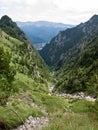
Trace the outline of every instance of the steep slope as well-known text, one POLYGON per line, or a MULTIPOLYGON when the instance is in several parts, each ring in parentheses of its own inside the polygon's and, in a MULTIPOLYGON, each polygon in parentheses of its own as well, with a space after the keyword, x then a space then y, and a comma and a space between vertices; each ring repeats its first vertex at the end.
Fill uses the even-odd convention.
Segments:
POLYGON ((22 41, 28 41, 26 37, 26 36, 22 30, 20 30, 20 29, 15 22, 12 21, 11 18, 10 18, 6 15, 4 15, 0 20, 0 28, 3 30, 9 35, 22 41))
POLYGON ((44 76, 46 80, 48 77, 49 71, 47 67, 32 45, 28 40, 23 32, 18 28, 16 23, 15 23, 7 16, 3 16, 0 21, 0 27, 2 30, 1 30, 0 46, 5 47, 3 48, 8 49, 12 56, 12 60, 11 62, 18 71, 22 73, 30 75, 33 78, 37 78, 43 80, 44 80, 44 76), (6 32, 1 31, 3 30, 6 32), (15 38, 17 39, 14 39, 15 38))
POLYGON ((81 24, 73 28, 68 29, 64 31, 62 31, 55 37, 51 40, 50 44, 47 44, 40 52, 41 55, 44 59, 46 63, 50 66, 57 66, 55 67, 59 68, 66 62, 68 57, 67 56, 67 52, 74 47, 77 46, 78 50, 76 51, 81 51, 85 46, 86 40, 88 39, 93 35, 97 35, 98 33, 98 16, 96 15, 94 15, 90 20, 85 23, 81 23, 81 24), (65 60, 63 60, 65 62, 62 62, 62 61, 63 57, 65 60), (66 55, 66 58, 62 56, 65 55, 66 55))
MULTIPOLYGON (((6 96, 6 100, 4 96, 6 92, 8 95, 8 91, 6 86, 4 86, 4 82, 6 82, 3 77, 0 72, 0 129, 1 130, 10 130, 14 129, 23 124, 28 129, 30 129, 31 124, 33 129, 34 128, 38 127, 37 126, 41 128, 42 124, 46 125, 45 121, 42 121, 42 119, 47 119, 56 112, 62 112, 66 107, 67 109, 68 102, 58 97, 48 95, 49 91, 48 89, 49 77, 49 71, 43 61, 37 54, 35 50, 31 48, 32 51, 29 51, 25 46, 24 42, 21 41, 10 36, 4 32, 5 31, 0 30, 0 51, 2 46, 4 48, 5 52, 9 52, 11 56, 10 64, 11 68, 15 68, 16 74, 12 83, 10 87, 11 88, 12 88, 8 97, 6 96), (32 116, 32 124, 31 122, 24 124, 25 120, 27 122, 28 117, 30 120, 32 116), (39 121, 36 125, 37 120, 41 120, 41 126, 39 121)), ((7 54, 6 56, 3 60, 0 54, 0 61, 4 60, 6 61, 7 59, 7 54)), ((1 73, 2 67, 1 69, 1 62, 0 64, 0 71, 1 73)), ((5 65, 6 62, 3 62, 2 64, 5 65)), ((21 127, 21 129, 26 129, 23 127, 21 127)), ((0 53, 1 55, 1 50, 0 53)))
POLYGON ((77 92, 81 92, 82 91, 95 96, 98 96, 98 36, 93 36, 92 38, 92 42, 91 40, 87 42, 85 47, 80 53, 76 53, 75 49, 70 50, 70 54, 68 59, 65 65, 59 70, 58 75, 58 82, 56 88, 57 89, 60 91, 65 91, 71 93, 77 92))
POLYGON ((40 107, 38 106, 37 105, 37 101, 42 100, 38 98, 42 95, 44 95, 41 97, 45 97, 47 96, 48 90, 49 76, 50 72, 48 68, 43 61, 37 52, 25 36, 25 35, 17 26, 8 16, 3 16, 0 21, 0 72, 0 130, 6 130, 13 129, 13 127, 16 127, 23 123, 26 118, 27 118, 32 115, 32 116, 36 117, 37 116, 41 116, 45 115, 40 111, 42 111, 43 103, 40 103, 40 107))
POLYGON ((35 22, 17 22, 18 26, 24 31, 32 43, 36 44, 37 43, 49 42, 51 39, 59 33, 59 31, 64 30, 68 28, 73 27, 73 25, 69 25, 65 24, 52 22, 44 21, 37 21, 35 22))

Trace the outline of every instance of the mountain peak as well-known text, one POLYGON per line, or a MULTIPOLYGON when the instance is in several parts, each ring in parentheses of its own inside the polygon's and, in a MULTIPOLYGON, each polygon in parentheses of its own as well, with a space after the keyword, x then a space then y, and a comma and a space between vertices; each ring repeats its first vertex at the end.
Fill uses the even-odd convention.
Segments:
POLYGON ((92 16, 91 19, 94 19, 98 17, 98 14, 97 16, 96 14, 92 16))
POLYGON ((98 22, 98 15, 94 14, 96 15, 93 15, 89 21, 92 22, 98 22))
POLYGON ((12 21, 10 17, 6 15, 5 15, 1 17, 1 21, 12 21))
POLYGON ((15 22, 13 22, 11 18, 9 16, 5 15, 1 17, 0 22, 0 26, 1 24, 4 28, 4 26, 10 27, 14 28, 12 27, 16 26, 15 22))
POLYGON ((27 42, 27 39, 24 33, 17 25, 9 16, 5 15, 1 17, 3 18, 0 19, 0 28, 4 31, 9 35, 15 38, 25 42, 26 40, 27 42))

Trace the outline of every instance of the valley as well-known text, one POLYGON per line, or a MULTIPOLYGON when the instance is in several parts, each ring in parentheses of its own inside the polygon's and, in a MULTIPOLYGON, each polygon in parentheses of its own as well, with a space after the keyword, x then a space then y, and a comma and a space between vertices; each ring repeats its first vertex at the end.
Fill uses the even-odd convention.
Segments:
POLYGON ((47 43, 43 42, 45 43, 37 43, 32 45, 37 49, 35 50, 39 50, 37 51, 41 50, 47 43))
POLYGON ((61 31, 47 44, 38 52, 33 46, 29 40, 26 35, 17 25, 12 19, 5 15, 0 20, 0 130, 98 130, 98 25, 98 16, 94 15, 91 19, 84 23, 80 24, 75 27, 61 31))
POLYGON ((45 21, 37 21, 33 22, 16 22, 19 27, 23 30, 29 39, 32 44, 34 45, 37 50, 39 50, 43 48, 45 44, 50 42, 51 39, 59 33, 59 31, 64 30, 68 28, 74 27, 75 25, 66 24, 53 22, 45 21))

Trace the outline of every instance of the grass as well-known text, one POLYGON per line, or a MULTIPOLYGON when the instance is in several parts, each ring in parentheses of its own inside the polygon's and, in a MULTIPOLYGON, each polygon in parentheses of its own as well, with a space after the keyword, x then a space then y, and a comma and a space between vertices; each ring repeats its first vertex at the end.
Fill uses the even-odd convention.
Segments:
POLYGON ((97 122, 93 116, 94 116, 92 112, 90 110, 90 106, 94 105, 94 103, 86 101, 87 100, 79 100, 71 102, 71 104, 66 101, 67 100, 56 96, 49 96, 48 93, 47 86, 44 91, 44 88, 38 91, 36 88, 37 86, 38 85, 39 89, 45 84, 37 84, 36 82, 29 77, 22 74, 17 73, 15 80, 13 84, 14 86, 17 90, 8 100, 7 105, 3 107, 0 107, 0 121, 2 121, 6 127, 6 130, 11 128, 16 127, 23 123, 23 121, 31 115, 35 117, 46 116, 48 116, 50 120, 49 126, 43 128, 42 130, 97 130, 98 128, 97 122), (14 112, 12 111, 8 108, 10 108, 16 112, 14 112), (71 106, 70 111, 69 108, 70 104, 71 106), (46 112, 45 114, 43 111, 43 110, 46 112), (17 115, 18 113, 19 117, 17 115), (33 102, 33 106, 32 104, 33 102))
POLYGON ((14 47, 14 49, 16 45, 17 46, 24 44, 23 43, 16 39, 11 37, 4 32, 2 32, 4 37, 2 38, 0 38, 0 47, 4 47, 5 49, 10 50, 14 47), (8 38, 7 39, 7 37, 8 37, 8 38))
POLYGON ((66 110, 68 106, 68 102, 65 100, 64 100, 61 98, 54 96, 48 96, 47 94, 43 94, 35 92, 33 92, 32 96, 29 92, 29 95, 34 101, 38 106, 42 106, 44 109, 45 107, 45 109, 49 115, 53 115, 54 114, 60 110, 62 111, 66 110))
POLYGON ((13 86, 15 90, 15 93, 11 93, 13 94, 8 98, 8 102, 7 102, 6 106, 4 106, 0 107, 0 122, 2 121, 6 127, 6 130, 18 126, 24 122, 22 121, 26 121, 24 120, 31 115, 35 117, 46 116, 46 114, 42 111, 44 111, 50 116, 59 111, 65 111, 63 110, 67 107, 68 103, 62 99, 58 97, 54 96, 48 96, 49 90, 48 92, 48 87, 45 87, 45 84, 41 83, 37 83, 29 77, 19 73, 17 73, 17 75, 15 77, 15 81, 13 82, 13 86), (19 117, 17 115, 18 113, 19 117), (14 113, 16 112, 17 114, 14 113), (19 118, 20 117, 22 118, 19 118))
POLYGON ((14 87, 17 88, 18 88, 19 91, 32 91, 44 93, 49 93, 48 87, 44 85, 46 84, 42 83, 38 83, 36 82, 31 78, 26 75, 18 73, 17 74, 15 77, 14 87))
POLYGON ((89 119, 88 115, 86 114, 71 113, 66 113, 65 115, 62 113, 59 114, 55 116, 54 117, 51 121, 51 124, 50 122, 49 126, 43 128, 42 130, 97 130, 98 128, 98 126, 92 123, 89 119))
POLYGON ((38 84, 33 80, 29 77, 19 73, 17 73, 16 77, 15 75, 15 80, 13 83, 15 89, 16 89, 15 93, 10 96, 8 100, 7 105, 3 107, 0 107, 0 122, 3 122, 6 128, 6 130, 9 129, 16 127, 23 123, 23 121, 31 115, 35 117, 48 116, 50 120, 49 126, 46 127, 41 130, 97 130, 98 128, 98 124, 97 126, 98 121, 95 119, 94 115, 90 110, 90 106, 92 106, 95 104, 94 103, 86 101, 87 100, 78 100, 71 102, 66 101, 66 99, 55 96, 49 96, 48 94, 49 92, 47 87, 45 87, 43 83, 38 84), (69 106, 71 106, 70 110, 69 107, 69 106), (11 110, 9 109, 10 107, 11 109, 11 110), (18 113, 18 117, 17 115, 18 113))
POLYGON ((30 105, 27 105, 22 102, 20 103, 16 104, 18 105, 14 104, 14 106, 8 107, 9 106, 5 107, 1 107, 0 110, 0 122, 2 120, 4 124, 6 127, 6 129, 10 129, 19 125, 22 123, 23 123, 23 121, 31 115, 35 117, 42 116, 43 115, 38 108, 34 108, 29 106, 30 105))
POLYGON ((13 94, 8 98, 8 102, 7 102, 6 106, 4 106, 0 107, 0 122, 2 121, 4 125, 5 127, 6 125, 6 129, 9 129, 17 126, 23 123, 24 120, 25 122, 25 119, 31 115, 35 117, 37 117, 44 116, 44 115, 41 111, 41 110, 37 105, 32 98, 30 98, 29 94, 33 95, 37 90, 36 88, 38 84, 39 90, 42 86, 44 88, 39 91, 42 93, 47 93, 48 91, 44 84, 39 83, 41 84, 34 83, 36 82, 29 77, 22 74, 17 73, 17 75, 15 77, 15 81, 13 82, 13 86, 15 90, 15 93, 11 93, 13 94), (18 113, 19 117, 17 115, 18 113), (16 112, 17 114, 14 113, 16 112), (20 119, 18 118, 21 117, 20 119))
MULTIPOLYGON (((49 126, 43 128, 42 130, 97 130, 98 128, 98 120, 96 120, 96 115, 93 113, 92 108, 93 107, 95 103, 84 100, 76 100, 78 101, 73 101, 75 102, 71 103, 71 111, 64 111, 66 112, 59 111, 57 112, 53 115, 51 120, 49 126)), ((70 107, 70 104, 69 105, 70 107)))
POLYGON ((88 101, 87 101, 83 99, 82 99, 80 100, 79 100, 75 102, 73 102, 72 107, 72 111, 74 111, 75 113, 79 112, 77 113, 82 112, 90 112, 90 107, 95 103, 88 101))
POLYGON ((71 102, 66 101, 66 99, 55 96, 49 96, 48 93, 49 93, 48 89, 43 83, 41 84, 37 83, 29 77, 24 75, 24 74, 17 73, 16 77, 15 75, 15 80, 13 83, 14 88, 16 89, 14 94, 12 94, 9 98, 6 106, 0 107, 0 122, 3 122, 6 128, 6 130, 9 129, 16 127, 23 123, 26 119, 27 118, 31 115, 35 117, 48 116, 50 120, 49 126, 48 126, 42 129, 45 130, 97 130, 98 128, 98 124, 97 126, 98 121, 95 118, 93 113, 91 112, 90 107, 94 105, 94 103, 86 101, 87 100, 78 100, 71 102), (69 107, 69 106, 71 106, 70 110, 69 107), (17 115, 18 113, 18 117, 17 115))

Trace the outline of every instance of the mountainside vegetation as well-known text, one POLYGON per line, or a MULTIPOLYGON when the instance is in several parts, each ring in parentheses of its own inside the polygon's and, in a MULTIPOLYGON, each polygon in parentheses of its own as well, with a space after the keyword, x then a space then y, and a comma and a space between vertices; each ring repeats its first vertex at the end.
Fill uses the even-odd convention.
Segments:
MULTIPOLYGON (((50 72, 48 67, 35 49, 29 41, 25 35, 23 31, 20 30, 16 23, 11 20, 8 16, 3 16, 0 21, 0 130, 10 130, 19 129, 23 130, 30 129, 30 123, 27 119, 31 117, 35 119, 30 121, 34 123, 32 130, 36 124, 36 119, 41 119, 46 117, 49 121, 47 125, 41 129, 44 130, 98 130, 98 99, 97 101, 98 93, 98 44, 97 27, 95 27, 95 23, 97 26, 97 23, 94 16, 91 20, 92 22, 88 22, 93 29, 89 30, 89 26, 87 27, 88 31, 88 36, 79 37, 81 40, 78 39, 79 45, 77 42, 76 36, 73 36, 75 40, 75 45, 71 41, 71 46, 68 45, 65 54, 65 50, 61 55, 58 51, 58 55, 60 56, 60 60, 59 60, 53 64, 53 68, 55 68, 55 74, 50 72), (60 96, 59 93, 65 93, 63 92, 72 93, 78 93, 82 91, 86 96, 86 94, 94 97, 93 100, 88 100, 84 97, 76 99, 75 97, 71 98, 68 96, 60 96), (94 19, 94 26, 92 26, 93 21, 94 19)), ((80 28, 80 24, 79 26, 75 28, 80 28)), ((60 49, 61 44, 58 45, 60 49)), ((68 35, 72 36, 69 32, 68 35)), ((51 50, 54 52, 55 54, 55 50, 51 50)), ((73 30, 72 34, 75 32, 73 30)), ((63 35, 67 34, 67 30, 66 33, 63 35)), ((49 63, 52 65, 52 62, 49 63)), ((61 39, 57 39, 57 41, 61 39)), ((43 124, 43 122, 40 123, 43 124)))
POLYGON ((48 67, 45 64, 32 45, 28 40, 23 32, 17 27, 16 23, 14 23, 8 16, 4 16, 1 18, 0 25, 2 25, 0 28, 4 30, 5 31, 4 33, 1 29, 1 35, 0 42, 1 42, 0 46, 5 48, 6 49, 10 52, 12 56, 11 60, 11 64, 14 65, 14 66, 19 72, 30 75, 33 78, 40 78, 40 79, 44 77, 44 75, 46 80, 49 73, 48 67), (13 32, 14 30, 16 35, 17 33, 17 36, 15 36, 13 32), (3 25, 3 29, 2 27, 3 25), (8 29, 7 27, 8 25, 8 29), (13 30, 10 30, 11 29, 13 30), (17 39, 14 39, 15 38, 17 39), (18 40, 19 39, 21 40, 18 40))
POLYGON ((59 90, 62 91, 66 91, 70 93, 79 92, 83 91, 89 94, 96 96, 98 96, 98 37, 96 37, 92 38, 92 41, 88 42, 88 43, 84 49, 77 55, 73 55, 74 50, 73 48, 70 52, 70 55, 68 60, 66 64, 60 69, 58 73, 59 77, 59 82, 57 84, 59 90))
POLYGON ((54 88, 60 91, 58 92, 63 92, 65 91, 69 93, 81 92, 82 91, 95 96, 98 96, 98 16, 96 15, 94 15, 90 20, 85 23, 81 23, 81 24, 75 27, 61 32, 55 37, 51 40, 50 44, 46 45, 40 52, 40 53, 48 65, 54 69, 55 70, 57 70, 56 74, 57 78, 57 82, 58 80, 56 87, 54 88))
POLYGON ((10 66, 10 58, 11 58, 9 53, 4 51, 4 49, 2 48, 0 48, 0 104, 4 105, 3 104, 7 101, 6 100, 9 96, 11 91, 13 91, 12 84, 13 79, 14 81, 15 70, 11 67, 10 66))
POLYGON ((91 39, 91 37, 98 34, 98 16, 96 15, 94 15, 90 20, 85 23, 82 23, 77 26, 73 28, 67 29, 64 31, 62 31, 55 37, 50 41, 50 44, 47 44, 40 52, 41 55, 47 64, 51 67, 55 66, 55 68, 59 68, 63 65, 64 65, 66 61, 69 56, 67 56, 68 51, 74 47, 77 46, 77 50, 74 51, 78 51, 78 52, 82 50, 85 46, 87 42, 85 42, 89 39, 91 39), (60 61, 64 58, 63 55, 66 55, 66 60, 65 60, 64 64, 60 64, 60 61))
POLYGON ((39 98, 40 94, 44 94, 44 96, 46 96, 48 92, 48 88, 50 80, 50 72, 47 66, 39 55, 38 53, 26 37, 25 35, 17 26, 8 16, 3 16, 0 21, 0 130, 8 130, 14 127, 17 127, 19 124, 23 123, 24 120, 31 115, 35 116, 34 117, 43 115, 42 111, 41 113, 42 108, 41 108, 43 104, 41 104, 41 107, 36 107, 38 103, 33 103, 34 100, 38 100, 39 100, 39 98), (34 99, 32 96, 37 95, 35 94, 39 94, 38 98, 35 96, 36 99, 34 99))

